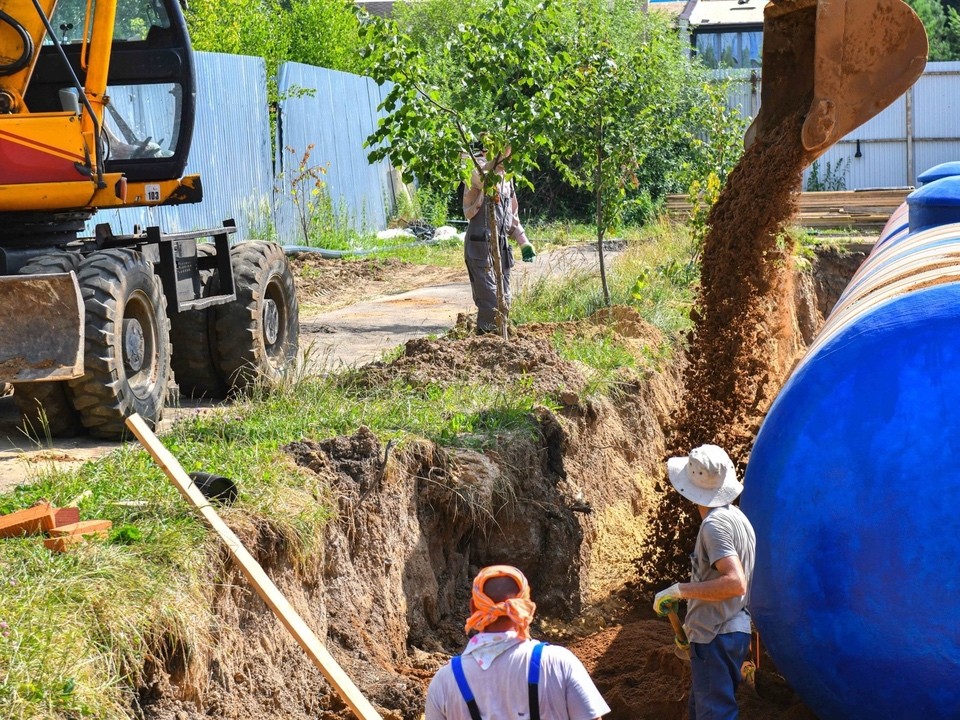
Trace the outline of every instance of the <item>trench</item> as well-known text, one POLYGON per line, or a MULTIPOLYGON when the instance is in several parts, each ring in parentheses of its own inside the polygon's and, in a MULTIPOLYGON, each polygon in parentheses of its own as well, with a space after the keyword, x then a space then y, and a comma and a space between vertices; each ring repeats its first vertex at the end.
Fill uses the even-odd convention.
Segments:
MULTIPOLYGON (((337 514, 326 526, 322 551, 304 564, 295 560, 283 537, 267 524, 251 521, 233 529, 346 672, 387 720, 420 719, 426 686, 436 670, 462 648, 470 579, 483 565, 506 562, 521 567, 528 576, 538 608, 533 635, 569 646, 585 663, 611 708, 610 720, 686 718, 687 666, 674 653, 671 627, 649 609, 650 587, 661 581, 670 553, 641 553, 649 544, 667 487, 663 466, 676 420, 685 366, 679 361, 637 373, 625 373, 610 396, 588 397, 581 372, 554 352, 548 338, 558 326, 526 326, 508 346, 487 336, 408 341, 402 356, 388 364, 375 363, 361 370, 358 382, 374 383, 397 375, 412 383, 455 383, 493 372, 529 376, 538 389, 558 399, 555 409, 537 408, 531 416, 531 431, 498 434, 496 444, 482 450, 441 446, 420 438, 385 447, 365 426, 348 436, 303 439, 286 446, 290 462, 321 477, 337 514)), ((348 719, 353 716, 237 571, 224 562, 211 572, 209 601, 214 620, 206 641, 172 640, 150 657, 132 703, 135 714, 147 720, 196 720, 200 718, 348 719)), ((866 254, 825 249, 816 254, 812 271, 795 277, 797 343, 807 344, 866 254)), ((747 720, 812 717, 787 688, 741 688, 741 716, 747 720)), ((663 339, 627 307, 594 319, 614 329, 625 344, 640 350, 663 339)), ((679 540, 694 523, 692 516, 678 515, 673 537, 679 540)))

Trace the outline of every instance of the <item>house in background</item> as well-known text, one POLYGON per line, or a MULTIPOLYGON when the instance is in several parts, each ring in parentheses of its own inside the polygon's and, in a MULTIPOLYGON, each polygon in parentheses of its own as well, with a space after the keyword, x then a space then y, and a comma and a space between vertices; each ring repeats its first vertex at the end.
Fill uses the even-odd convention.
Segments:
POLYGON ((689 0, 678 18, 679 30, 689 36, 692 50, 706 66, 716 68, 756 69, 760 67, 761 61, 763 26, 763 10, 766 0, 689 0))
POLYGON ((384 17, 391 17, 394 0, 372 1, 357 0, 356 4, 367 11, 369 14, 384 17))

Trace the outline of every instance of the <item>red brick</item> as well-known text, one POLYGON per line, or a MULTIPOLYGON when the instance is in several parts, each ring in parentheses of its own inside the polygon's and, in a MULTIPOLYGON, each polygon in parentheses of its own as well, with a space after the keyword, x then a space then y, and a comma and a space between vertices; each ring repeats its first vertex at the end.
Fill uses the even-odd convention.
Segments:
POLYGON ((65 508, 60 508, 55 510, 55 523, 54 527, 61 527, 65 525, 76 523, 80 520, 78 507, 67 507, 65 508))
POLYGON ((4 538, 35 534, 52 529, 55 525, 55 513, 49 503, 41 503, 30 508, 14 512, 0 517, 0 538, 4 538))
POLYGON ((88 520, 57 527, 50 530, 49 534, 51 538, 70 536, 79 536, 95 534, 101 534, 105 536, 107 531, 112 527, 112 522, 105 520, 88 520))

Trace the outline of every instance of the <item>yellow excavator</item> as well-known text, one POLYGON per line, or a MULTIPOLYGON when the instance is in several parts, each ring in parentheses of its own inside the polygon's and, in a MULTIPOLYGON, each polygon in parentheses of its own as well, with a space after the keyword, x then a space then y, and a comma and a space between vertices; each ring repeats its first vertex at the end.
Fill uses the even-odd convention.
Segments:
POLYGON ((195 111, 194 62, 181 5, 172 0, 0 0, 0 383, 11 383, 25 426, 36 434, 66 435, 85 430, 102 438, 122 435, 125 418, 136 411, 153 425, 161 418, 170 393, 180 391, 219 398, 281 371, 297 352, 298 311, 292 274, 279 245, 257 242, 231 243, 232 220, 211 230, 166 234, 157 227, 137 228, 129 235, 115 235, 107 224, 97 225, 93 237, 82 237, 89 218, 102 209, 200 202, 202 193, 199 176, 183 176, 192 139, 195 111))

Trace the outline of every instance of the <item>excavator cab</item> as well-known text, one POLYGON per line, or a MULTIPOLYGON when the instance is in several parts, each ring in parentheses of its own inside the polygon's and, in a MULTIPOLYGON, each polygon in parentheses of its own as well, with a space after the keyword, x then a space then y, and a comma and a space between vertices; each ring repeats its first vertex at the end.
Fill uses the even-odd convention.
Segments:
MULTIPOLYGON (((128 181, 161 180, 181 177, 186 165, 194 126, 195 100, 193 58, 183 15, 176 0, 154 0, 147 2, 120 0, 117 4, 101 129, 105 173, 123 173, 128 181)), ((32 113, 70 111, 82 116, 84 109, 74 77, 83 83, 90 63, 97 61, 89 56, 90 37, 83 33, 89 25, 86 0, 59 0, 50 22, 56 33, 45 35, 25 97, 25 103, 32 113)))
POLYGON ((183 178, 193 132, 195 108, 194 65, 185 19, 177 0, 0 0, 0 135, 0 212, 94 212, 98 209, 201 201, 199 178, 183 178))
POLYGON ((922 73, 927 59, 928 43, 924 27, 915 12, 901 0, 775 0, 765 6, 764 15, 760 109, 744 139, 748 147, 754 142, 770 142, 782 124, 799 113, 805 113, 801 136, 795 139, 802 144, 805 163, 810 164, 833 144, 887 107, 908 89, 922 73))

